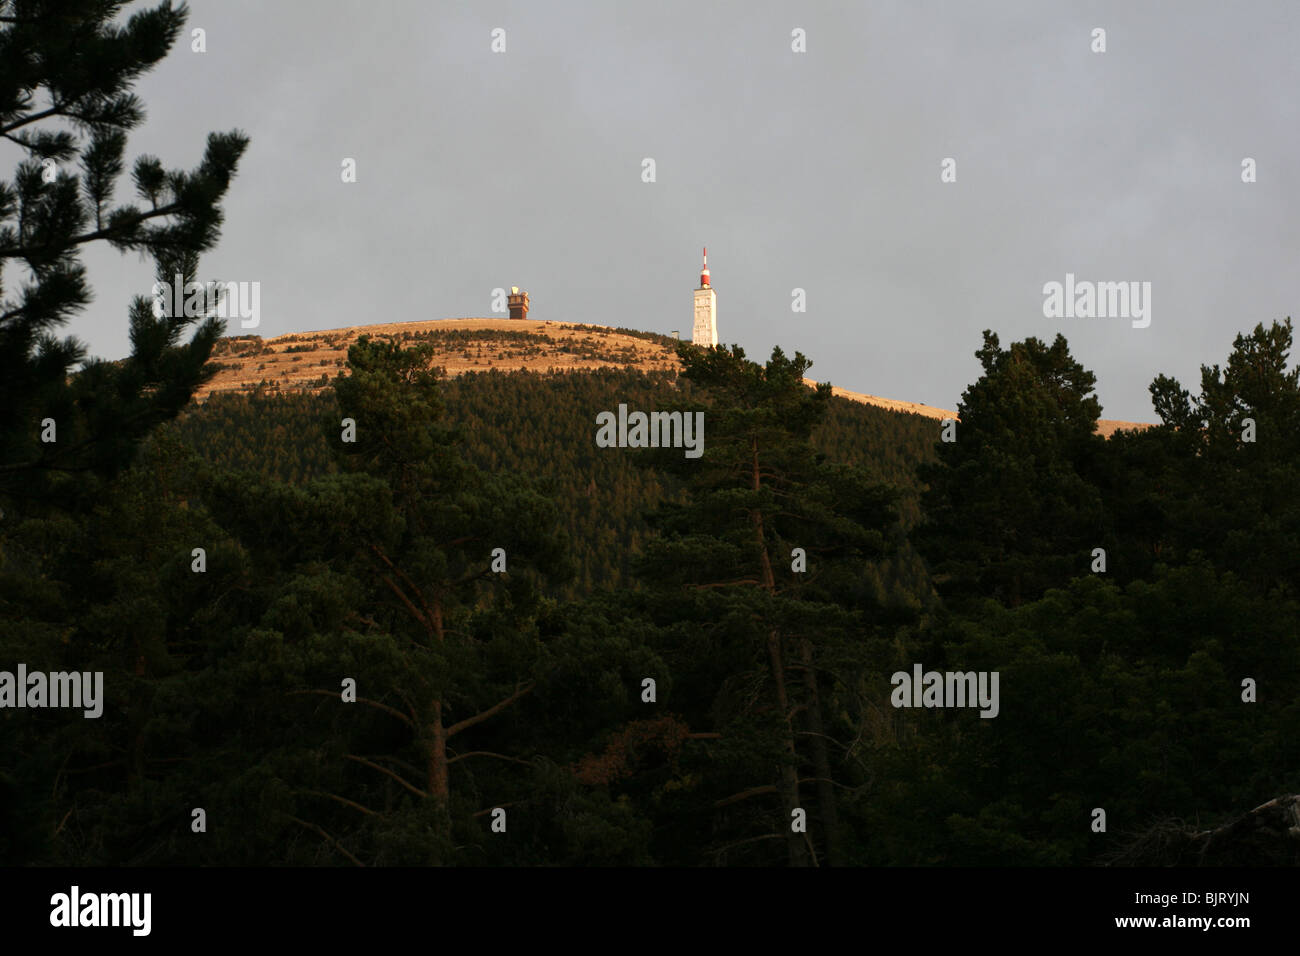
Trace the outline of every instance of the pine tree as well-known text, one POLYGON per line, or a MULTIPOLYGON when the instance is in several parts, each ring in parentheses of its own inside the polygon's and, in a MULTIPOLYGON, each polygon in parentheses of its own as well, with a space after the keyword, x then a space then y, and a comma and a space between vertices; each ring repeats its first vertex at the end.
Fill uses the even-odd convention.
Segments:
POLYGON ((1050 347, 1033 337, 1001 350, 997 336, 986 329, 983 346, 977 353, 985 373, 963 393, 954 442, 937 442, 939 461, 920 468, 920 477, 930 485, 924 499, 926 522, 914 540, 932 566, 940 592, 951 597, 992 597, 1013 606, 1088 571, 1090 550, 1100 543, 1104 524, 1096 475, 1105 440, 1094 434, 1101 406, 1092 393, 1096 378, 1071 357, 1065 337, 1058 335, 1050 347))
POLYGON ((249 140, 237 131, 209 136, 203 161, 194 171, 166 171, 158 158, 145 155, 136 159, 131 178, 142 205, 114 203, 114 191, 125 164, 126 134, 144 120, 143 104, 131 91, 132 83, 165 56, 184 25, 188 10, 165 4, 135 13, 122 25, 112 22, 126 3, 95 0, 0 1, 0 135, 26 152, 11 182, 0 181, 0 379, 0 504, 92 500, 98 478, 110 478, 128 465, 139 442, 157 423, 175 416, 213 371, 206 363, 223 327, 214 317, 198 323, 188 343, 180 340, 195 320, 184 316, 156 317, 150 300, 137 296, 129 307, 132 354, 120 363, 87 360, 85 347, 74 338, 57 339, 53 331, 86 308, 92 298, 79 257, 82 246, 95 242, 152 256, 160 281, 172 282, 175 273, 193 281, 199 254, 216 244, 222 220, 221 203, 249 140), (11 288, 26 277, 16 296, 11 288))
POLYGON ((464 461, 458 432, 441 424, 443 408, 430 344, 407 349, 363 338, 349 352, 350 375, 335 381, 340 419, 328 423, 341 470, 297 488, 226 475, 215 478, 209 503, 251 556, 244 580, 257 581, 262 615, 246 633, 244 658, 275 660, 263 680, 298 702, 289 721, 295 728, 278 771, 298 802, 281 813, 355 862, 448 863, 484 831, 475 816, 528 795, 528 754, 513 754, 511 733, 495 729, 534 689, 547 661, 537 630, 540 575, 564 576, 568 569, 552 506, 517 477, 486 474, 464 461), (340 680, 356 680, 356 708, 340 704, 340 680), (343 439, 342 427, 355 427, 355 441, 343 439), (496 548, 505 570, 493 567, 496 548))
POLYGON ((1173 547, 1163 560, 1182 562, 1195 553, 1207 554, 1216 566, 1238 573, 1266 592, 1275 589, 1293 597, 1300 593, 1300 510, 1293 490, 1300 479, 1300 366, 1287 369, 1294 336, 1290 318, 1237 336, 1225 367, 1202 365, 1200 394, 1194 397, 1171 377, 1159 375, 1150 387, 1155 407, 1165 426, 1134 437, 1128 442, 1130 459, 1142 459, 1142 471, 1132 468, 1124 483, 1153 499, 1161 517, 1160 538, 1173 547))
POLYGON ((687 459, 676 448, 650 457, 683 479, 687 501, 663 505, 653 522, 661 536, 649 544, 639 573, 652 585, 652 615, 676 646, 674 679, 691 706, 690 725, 712 721, 722 740, 713 748, 722 771, 710 775, 744 789, 727 795, 712 791, 714 858, 721 859, 730 848, 770 837, 782 837, 790 866, 842 862, 835 786, 858 770, 838 755, 834 766, 827 742, 845 750, 831 717, 853 708, 852 690, 865 666, 862 611, 871 606, 862 566, 885 549, 888 529, 896 526, 891 493, 869 483, 859 471, 829 464, 812 450, 810 438, 832 395, 828 384, 809 389, 802 379, 812 363, 798 352, 791 360, 778 347, 764 367, 746 359, 741 347, 703 350, 681 345, 685 379, 707 390, 714 402, 704 409, 704 452, 699 459, 687 459), (798 813, 808 813, 807 833, 791 826, 798 813), (803 793, 810 782, 815 797, 806 809, 803 793), (763 798, 776 795, 776 810, 763 798))
MULTIPOLYGON (((238 132, 210 135, 204 160, 194 172, 166 171, 156 157, 139 156, 131 174, 141 205, 114 203, 114 192, 125 165, 126 134, 144 120, 143 104, 131 91, 134 81, 164 56, 182 30, 187 10, 164 3, 114 24, 125 3, 79 0, 52 2, 0 1, 0 136, 25 154, 12 180, 0 183, 0 656, 46 670, 104 671, 104 716, 86 722, 79 713, 39 713, 7 723, 0 772, 21 793, 50 795, 25 821, 16 859, 108 862, 154 851, 149 839, 118 856, 106 847, 135 838, 126 809, 147 803, 148 779, 175 751, 155 737, 178 727, 153 704, 157 696, 175 699, 174 623, 167 616, 201 519, 165 496, 183 455, 136 456, 153 427, 177 414, 212 371, 206 363, 222 326, 215 320, 155 316, 151 302, 138 296, 128 306, 132 354, 118 363, 87 359, 84 345, 54 333, 92 301, 80 250, 95 241, 152 257, 160 281, 195 277, 199 255, 216 244, 222 221, 221 204, 248 140, 238 132)), ((145 809, 146 830, 157 827, 145 809)))

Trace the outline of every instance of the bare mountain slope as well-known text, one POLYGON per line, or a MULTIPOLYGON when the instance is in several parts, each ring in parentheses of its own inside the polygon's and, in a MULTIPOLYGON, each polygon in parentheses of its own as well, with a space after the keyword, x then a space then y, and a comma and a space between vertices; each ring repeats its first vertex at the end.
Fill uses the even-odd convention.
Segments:
MULTIPOLYGON (((214 392, 251 391, 260 385, 269 390, 317 391, 339 372, 346 372, 347 349, 362 335, 409 344, 428 340, 436 346, 436 361, 451 377, 469 371, 528 369, 541 372, 631 366, 644 369, 678 368, 673 338, 603 326, 498 317, 399 322, 288 334, 264 340, 259 336, 239 336, 221 339, 212 359, 224 367, 198 395, 200 402, 214 392)), ((918 403, 885 398, 834 387, 834 394, 857 402, 938 419, 957 417, 953 410, 918 403)), ((1147 424, 1102 419, 1097 430, 1108 438, 1117 429, 1152 427, 1147 424)))

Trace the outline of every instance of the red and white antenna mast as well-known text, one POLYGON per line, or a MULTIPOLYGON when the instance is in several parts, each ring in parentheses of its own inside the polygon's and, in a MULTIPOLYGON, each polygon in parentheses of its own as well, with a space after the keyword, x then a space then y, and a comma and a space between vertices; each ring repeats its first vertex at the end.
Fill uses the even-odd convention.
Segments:
POLYGON ((707 247, 703 247, 703 262, 701 276, 701 288, 707 288, 711 285, 709 281, 710 275, 707 263, 707 247))

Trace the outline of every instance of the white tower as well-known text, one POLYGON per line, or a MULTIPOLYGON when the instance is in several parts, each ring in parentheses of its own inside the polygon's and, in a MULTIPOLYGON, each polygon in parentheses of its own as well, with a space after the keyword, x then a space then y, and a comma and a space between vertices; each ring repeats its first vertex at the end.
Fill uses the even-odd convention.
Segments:
POLYGON ((710 286, 710 278, 707 262, 707 247, 704 251, 702 272, 700 278, 700 287, 694 290, 694 309, 693 344, 708 347, 716 347, 718 343, 716 309, 716 293, 710 286))

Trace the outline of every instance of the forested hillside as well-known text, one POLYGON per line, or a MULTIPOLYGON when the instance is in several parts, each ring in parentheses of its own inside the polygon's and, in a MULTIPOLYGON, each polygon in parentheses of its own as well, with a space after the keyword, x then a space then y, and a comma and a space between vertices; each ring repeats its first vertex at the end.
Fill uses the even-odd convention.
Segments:
MULTIPOLYGON (((472 372, 442 381, 447 423, 458 428, 465 458, 484 471, 528 475, 539 479, 558 507, 576 566, 576 578, 557 589, 557 596, 571 598, 598 588, 629 584, 632 557, 640 552, 647 530, 644 515, 679 490, 671 476, 635 465, 635 456, 595 447, 595 415, 624 403, 634 409, 670 408, 700 398, 699 390, 673 372, 600 368, 576 373, 472 372)), ((296 484, 336 470, 326 431, 342 418, 333 387, 317 392, 255 390, 247 393, 216 393, 163 429, 214 465, 296 484)), ((932 459, 937 423, 923 416, 893 412, 834 397, 812 443, 818 451, 900 490, 899 510, 905 527, 913 526, 920 516, 916 465, 932 459)), ((929 592, 928 582, 910 547, 901 555, 882 560, 865 571, 874 589, 900 603, 920 602, 929 592)))
MULTIPOLYGON (((33 669, 103 671, 103 717, 53 710, 3 711, 1 855, 10 862, 110 863, 867 865, 1151 863, 1215 841, 1180 820, 1211 829, 1300 786, 1300 595, 1295 487, 1300 478, 1300 396, 1288 322, 1239 336, 1226 366, 1206 369, 1198 396, 1162 375, 1151 386, 1163 427, 1101 439, 1092 379, 1064 343, 984 341, 982 377, 965 392, 952 442, 940 441, 939 423, 843 401, 803 383, 809 361, 777 351, 762 365, 736 350, 680 347, 683 373, 621 371, 440 375, 432 345, 358 341, 349 348, 350 373, 321 394, 216 396, 154 432, 131 465, 89 500, 36 508, 9 494, 0 539, 0 653, 33 669), (704 453, 596 446, 596 415, 618 407, 700 409, 706 422, 704 453), (995 679, 992 695, 946 702, 899 691, 914 670, 995 679), (189 825, 194 807, 210 821, 200 840, 189 825)), ((1251 854, 1295 862, 1284 833, 1251 854)))

